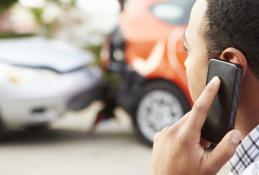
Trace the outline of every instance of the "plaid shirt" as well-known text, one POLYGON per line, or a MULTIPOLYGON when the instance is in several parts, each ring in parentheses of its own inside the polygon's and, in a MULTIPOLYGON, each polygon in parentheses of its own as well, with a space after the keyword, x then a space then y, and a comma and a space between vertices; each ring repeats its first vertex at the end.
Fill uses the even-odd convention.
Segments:
POLYGON ((235 154, 231 159, 229 162, 231 170, 231 172, 235 175, 241 175, 242 173, 245 175, 258 175, 259 173, 259 124, 255 129, 251 131, 238 147, 235 154))

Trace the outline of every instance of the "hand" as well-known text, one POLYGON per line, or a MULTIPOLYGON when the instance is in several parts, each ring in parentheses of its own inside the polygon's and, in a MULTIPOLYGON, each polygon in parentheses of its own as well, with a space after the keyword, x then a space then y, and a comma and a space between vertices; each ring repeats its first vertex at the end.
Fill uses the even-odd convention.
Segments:
POLYGON ((213 102, 214 98, 218 91, 220 86, 220 81, 218 77, 214 77, 210 83, 206 87, 194 105, 191 111, 184 116, 180 121, 156 134, 154 140, 154 144, 152 156, 152 160, 153 174, 156 175, 215 175, 222 167, 233 155, 241 139, 241 133, 237 130, 230 131, 214 149, 214 150, 208 154, 200 144, 201 138, 201 129, 206 119, 208 110, 213 102))

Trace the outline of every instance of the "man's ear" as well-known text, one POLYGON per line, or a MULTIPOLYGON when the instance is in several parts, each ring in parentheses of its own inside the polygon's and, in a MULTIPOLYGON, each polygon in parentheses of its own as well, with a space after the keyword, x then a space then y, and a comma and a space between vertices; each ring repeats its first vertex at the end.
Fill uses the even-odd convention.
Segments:
POLYGON ((248 65, 246 56, 239 50, 235 48, 228 48, 224 50, 221 55, 220 58, 221 59, 228 62, 241 65, 243 69, 243 77, 245 76, 248 68, 248 65))

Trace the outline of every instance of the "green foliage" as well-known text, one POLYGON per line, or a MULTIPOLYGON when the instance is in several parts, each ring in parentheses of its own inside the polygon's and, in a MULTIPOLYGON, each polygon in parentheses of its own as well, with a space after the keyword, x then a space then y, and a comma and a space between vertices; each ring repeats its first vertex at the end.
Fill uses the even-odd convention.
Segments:
POLYGON ((100 57, 102 46, 98 45, 91 45, 87 47, 86 46, 86 50, 87 50, 94 54, 95 58, 96 58, 95 63, 95 64, 100 65, 101 65, 101 55, 100 57))
POLYGON ((40 24, 42 24, 42 21, 43 9, 39 8, 32 8, 31 10, 35 20, 40 24))
MULTIPOLYGON (((41 7, 33 7, 29 8, 36 22, 41 26, 40 33, 42 35, 46 37, 51 37, 51 31, 58 25, 58 21, 57 20, 53 21, 50 23, 46 23, 43 18, 44 10, 45 10, 45 6, 41 7)), ((65 2, 60 0, 45 0, 48 1, 48 2, 58 6, 59 7, 64 11, 68 11, 73 8, 75 7, 76 3, 77 0, 70 0, 65 2)))
POLYGON ((5 39, 9 38, 7 39, 14 38, 20 38, 34 36, 34 34, 21 34, 7 33, 0 33, 0 39, 5 39))
MULTIPOLYGON (((71 0, 67 2, 67 6, 68 5, 72 7, 76 5, 76 1, 78 0, 71 0)), ((60 6, 64 5, 63 4, 60 0, 47 0, 53 3, 55 3, 60 6)))
POLYGON ((17 2, 19 0, 0 0, 0 13, 4 12, 6 10, 13 5, 13 4, 17 2))

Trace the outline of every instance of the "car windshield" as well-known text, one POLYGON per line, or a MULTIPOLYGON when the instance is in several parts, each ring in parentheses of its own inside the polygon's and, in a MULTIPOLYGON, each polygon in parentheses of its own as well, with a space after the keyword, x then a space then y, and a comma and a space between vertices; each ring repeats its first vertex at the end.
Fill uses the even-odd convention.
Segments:
POLYGON ((178 25, 187 24, 188 22, 189 17, 192 5, 194 4, 195 0, 171 0, 159 3, 158 3, 152 6, 151 9, 152 13, 158 18, 168 23, 178 25))

